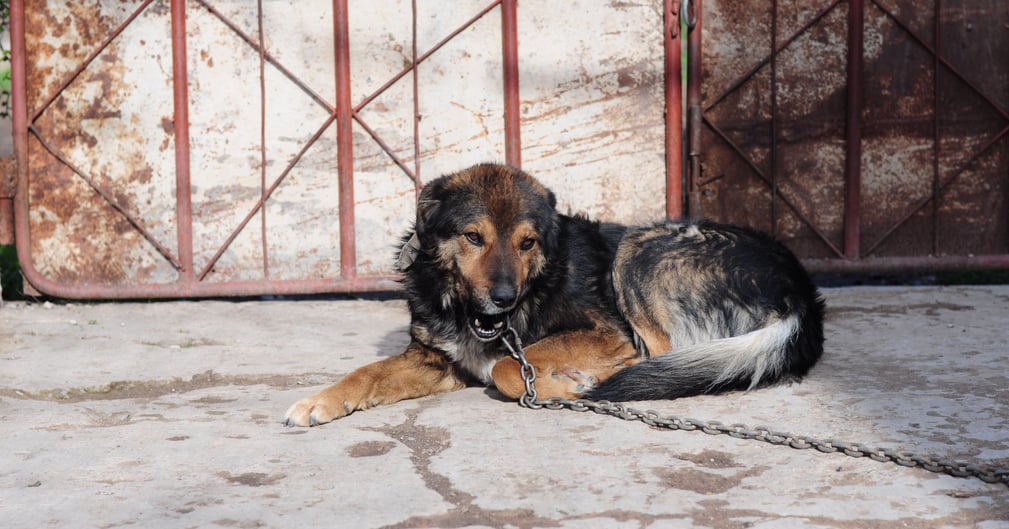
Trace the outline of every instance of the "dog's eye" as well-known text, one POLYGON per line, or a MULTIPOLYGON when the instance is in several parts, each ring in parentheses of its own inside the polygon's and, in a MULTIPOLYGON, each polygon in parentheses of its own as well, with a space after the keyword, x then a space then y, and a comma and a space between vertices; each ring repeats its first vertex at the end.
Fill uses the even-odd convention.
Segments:
POLYGON ((530 250, 534 247, 537 242, 535 238, 530 237, 523 240, 521 244, 520 243, 520 248, 522 251, 526 251, 530 250))
POLYGON ((467 240, 469 242, 475 245, 480 246, 483 244, 483 240, 479 233, 470 231, 472 232, 467 232, 463 235, 467 240))

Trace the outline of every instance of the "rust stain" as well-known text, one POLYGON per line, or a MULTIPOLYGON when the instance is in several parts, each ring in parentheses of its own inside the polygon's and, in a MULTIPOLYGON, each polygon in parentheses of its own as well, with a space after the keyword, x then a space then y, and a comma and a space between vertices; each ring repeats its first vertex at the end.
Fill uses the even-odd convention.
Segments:
MULTIPOLYGON (((161 122, 167 136, 159 144, 143 136, 148 123, 158 123, 143 116, 157 106, 136 108, 139 75, 137 61, 158 61, 136 50, 137 37, 128 30, 108 44, 89 65, 82 64, 140 4, 97 5, 77 2, 55 3, 29 0, 25 14, 28 69, 29 104, 38 107, 55 94, 50 105, 37 117, 31 123, 41 140, 53 150, 51 154, 33 134, 28 137, 28 166, 32 263, 43 276, 59 284, 102 284, 127 285, 142 281, 167 282, 178 277, 171 265, 137 227, 142 225, 154 240, 175 252, 174 218, 160 215, 160 211, 174 212, 171 182, 154 164, 161 162, 149 152, 171 152, 174 132, 170 116, 161 122)), ((147 17, 158 11, 150 9, 134 22, 151 23, 147 17)), ((154 72, 149 63, 141 66, 154 72)))
POLYGON ((346 451, 349 456, 353 458, 381 456, 389 452, 398 445, 396 443, 389 441, 384 442, 380 441, 369 441, 358 443, 347 448, 346 451))
POLYGON ((286 474, 281 473, 271 474, 252 472, 248 472, 236 475, 234 475, 229 472, 219 472, 217 475, 232 484, 253 487, 258 487, 272 485, 286 478, 286 474))
POLYGON ((117 22, 108 16, 104 16, 91 4, 80 2, 51 3, 45 0, 25 0, 26 29, 27 73, 29 107, 37 107, 43 99, 52 93, 60 82, 90 53, 115 26, 117 22))

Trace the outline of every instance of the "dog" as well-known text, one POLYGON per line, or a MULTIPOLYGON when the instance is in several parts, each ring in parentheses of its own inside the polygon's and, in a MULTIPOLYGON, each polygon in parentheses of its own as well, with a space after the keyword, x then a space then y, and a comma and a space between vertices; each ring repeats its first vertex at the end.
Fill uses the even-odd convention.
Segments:
POLYGON ((333 385, 289 407, 284 423, 312 427, 369 407, 479 385, 493 385, 508 398, 520 398, 526 390, 519 363, 510 356, 501 338, 508 332, 518 335, 537 374, 536 385, 539 397, 585 398, 615 401, 665 399, 749 389, 802 378, 822 355, 824 303, 817 288, 796 257, 772 237, 751 229, 701 220, 668 221, 645 227, 628 227, 557 213, 555 195, 526 172, 505 165, 483 164, 435 179, 420 191, 414 229, 404 237, 397 261, 411 316, 410 342, 403 353, 356 369, 333 385))

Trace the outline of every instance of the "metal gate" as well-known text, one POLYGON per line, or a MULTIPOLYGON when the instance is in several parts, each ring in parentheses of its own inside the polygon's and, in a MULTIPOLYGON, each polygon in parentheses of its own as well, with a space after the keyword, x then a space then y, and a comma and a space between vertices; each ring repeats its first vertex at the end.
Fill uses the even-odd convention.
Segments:
POLYGON ((803 257, 811 269, 823 271, 1009 267, 1009 3, 977 0, 919 2, 907 0, 704 0, 702 48, 700 32, 691 36, 691 85, 688 90, 691 149, 688 191, 690 213, 754 226, 773 233, 803 257))
POLYGON ((673 1, 618 3, 602 12, 596 4, 530 2, 519 9, 516 0, 407 1, 353 2, 346 0, 13 0, 12 6, 13 108, 17 177, 15 215, 18 252, 26 280, 43 293, 70 298, 174 297, 362 291, 396 289, 391 257, 396 239, 411 223, 417 191, 427 179, 481 161, 505 161, 531 170, 567 200, 563 208, 633 223, 681 213, 679 53, 673 1))
POLYGON ((678 3, 671 0, 611 4, 460 0, 447 9, 435 0, 352 2, 345 0, 14 0, 12 6, 13 108, 17 181, 15 212, 18 252, 27 281, 43 293, 72 298, 173 297, 363 291, 396 289, 391 257, 397 237, 412 221, 416 192, 428 179, 478 161, 520 164, 558 192, 562 209, 631 224, 687 214, 746 224, 774 233, 818 271, 1009 267, 1009 3, 980 0, 922 3, 905 0, 685 0, 687 18, 698 24, 689 39, 686 178, 682 180, 678 3))

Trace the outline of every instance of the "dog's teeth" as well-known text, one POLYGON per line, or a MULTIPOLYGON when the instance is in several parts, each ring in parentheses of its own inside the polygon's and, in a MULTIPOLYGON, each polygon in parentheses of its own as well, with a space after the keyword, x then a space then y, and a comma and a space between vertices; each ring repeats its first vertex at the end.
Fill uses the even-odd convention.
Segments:
POLYGON ((496 323, 495 322, 494 327, 495 329, 499 329, 502 327, 504 322, 502 321, 500 321, 496 323))
POLYGON ((480 320, 478 319, 474 319, 473 323, 475 327, 481 327, 482 325, 480 320))

